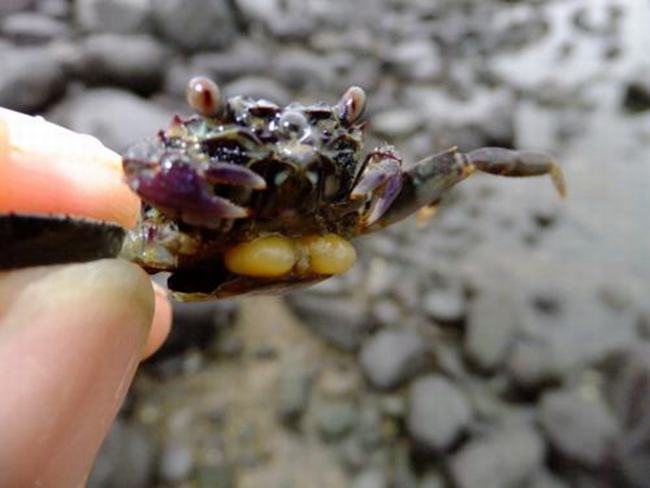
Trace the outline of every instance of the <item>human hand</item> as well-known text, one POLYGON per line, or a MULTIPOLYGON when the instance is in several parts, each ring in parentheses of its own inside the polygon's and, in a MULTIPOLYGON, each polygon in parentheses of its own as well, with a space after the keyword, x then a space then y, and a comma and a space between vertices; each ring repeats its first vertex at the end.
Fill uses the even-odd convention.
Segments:
MULTIPOLYGON (((122 402, 140 360, 157 349, 168 333, 171 321, 171 308, 163 290, 153 288, 148 277, 139 267, 122 260, 113 259, 81 264, 41 267, 0 273, 0 486, 81 486, 87 478, 97 452, 122 402)), ((0 212, 61 213, 94 218, 118 223, 125 227, 134 225, 140 202, 122 182, 120 157, 92 138, 79 135, 40 120, 0 108, 0 212)))

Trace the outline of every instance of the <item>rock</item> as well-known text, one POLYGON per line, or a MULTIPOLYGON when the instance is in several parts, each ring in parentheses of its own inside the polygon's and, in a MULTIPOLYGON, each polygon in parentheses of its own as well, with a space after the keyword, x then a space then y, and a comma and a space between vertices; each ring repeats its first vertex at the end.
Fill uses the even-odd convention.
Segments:
POLYGON ((351 488, 387 488, 390 486, 386 476, 382 470, 375 468, 370 468, 363 471, 353 478, 351 485, 351 488))
POLYGON ((195 0, 188 2, 181 0, 153 0, 153 13, 157 29, 166 40, 185 50, 194 51, 222 48, 232 44, 237 33, 235 29, 235 20, 228 0, 195 0))
POLYGON ((524 427, 509 427, 503 430, 469 442, 457 453, 453 457, 450 464, 452 477, 457 488, 514 488, 527 485, 543 464, 545 447, 543 441, 538 433, 531 428, 524 427))
POLYGON ((354 350, 358 348, 369 332, 370 325, 366 318, 367 312, 365 303, 359 300, 349 300, 343 297, 336 297, 316 296, 306 293, 296 293, 287 296, 287 301, 295 312, 304 320, 306 325, 327 340, 340 347, 347 350, 354 350))
POLYGON ((48 48, 9 48, 5 49, 0 47, 0 97, 0 105, 6 108, 23 112, 32 113, 40 111, 63 95, 66 88, 66 77, 60 61, 48 48))
POLYGON ((462 288, 458 287, 451 287, 444 289, 435 289, 426 293, 422 300, 422 307, 424 312, 435 321, 441 324, 457 324, 461 322, 465 315, 466 311, 466 303, 462 288))
POLYGON ((290 102, 292 97, 286 89, 273 80, 265 77, 249 76, 245 76, 235 80, 224 87, 224 92, 229 96, 241 95, 256 98, 269 100, 280 105, 284 105, 290 102))
POLYGON ((3 0, 0 4, 0 16, 3 16, 29 9, 33 5, 34 1, 32 0, 3 0))
POLYGON ((445 481, 443 477, 439 472, 435 471, 430 471, 425 474, 421 479, 418 488, 445 488, 449 485, 445 481))
POLYGON ((444 377, 433 374, 419 379, 412 383, 409 392, 409 410, 407 416, 407 428, 410 435, 419 443, 428 448, 435 450, 443 450, 451 447, 468 425, 472 417, 469 403, 463 392, 444 377))
POLYGON ((417 39, 415 40, 406 40, 401 42, 388 51, 387 58, 388 65, 403 79, 411 81, 431 81, 436 79, 442 75, 442 62, 436 45, 428 39, 417 39))
POLYGON ((386 390, 396 388, 426 368, 430 361, 426 343, 414 332, 407 330, 387 330, 378 333, 364 343, 361 349, 359 359, 363 372, 373 387, 386 390))
POLYGON ((637 113, 650 110, 650 69, 645 69, 638 73, 628 81, 624 88, 623 100, 622 103, 625 110, 631 113, 637 113))
POLYGON ((52 121, 76 131, 93 135, 110 148, 119 151, 136 141, 154 136, 158 130, 168 126, 171 117, 166 111, 151 103, 125 92, 113 89, 93 89, 68 99, 54 109, 51 114, 52 121))
POLYGON ((377 134, 394 139, 408 137, 414 134, 422 126, 422 119, 418 113, 408 109, 397 108, 384 111, 377 114, 372 117, 372 128, 377 134))
POLYGON ((149 30, 151 19, 151 0, 76 0, 74 4, 75 8, 74 13, 77 24, 85 31, 92 32, 141 33, 149 30))
POLYGON ((570 488, 569 484, 550 472, 544 469, 539 471, 533 478, 530 483, 530 488, 570 488))
POLYGON ((194 458, 192 450, 190 446, 181 444, 166 446, 161 455, 159 470, 159 475, 163 481, 174 484, 179 483, 187 479, 191 473, 194 467, 194 458))
POLYGON ((72 7, 71 3, 66 0, 39 0, 36 7, 37 11, 54 19, 67 20, 70 15, 72 7))
POLYGON ((322 91, 332 84, 336 74, 333 69, 329 66, 328 60, 309 51, 302 49, 281 50, 271 64, 274 79, 278 80, 284 86, 292 90, 304 90, 314 92, 322 91))
POLYGON ((0 32, 8 39, 17 44, 43 44, 58 38, 67 36, 68 32, 68 28, 65 24, 46 15, 32 12, 22 12, 5 17, 0 24, 0 32))
POLYGON ((548 393, 542 398, 540 414, 540 424, 551 446, 566 458, 582 465, 598 468, 610 456, 614 443, 619 432, 619 427, 616 420, 603 402, 596 398, 587 398, 575 391, 564 390, 548 393))
POLYGON ((469 359, 480 368, 486 370, 492 370, 503 363, 509 348, 513 342, 515 334, 519 325, 519 318, 514 308, 514 304, 505 295, 483 294, 470 304, 464 340, 464 350, 469 359))
POLYGON ((152 439, 146 431, 136 425, 117 419, 113 425, 97 456, 94 466, 88 481, 88 487, 93 488, 136 488, 151 485, 156 452, 152 439))
POLYGON ((149 29, 151 17, 151 0, 76 0, 74 4, 75 8, 74 12, 77 23, 81 29, 90 32, 141 33, 149 29))
POLYGON ((312 383, 312 376, 310 371, 306 369, 304 364, 293 364, 284 366, 280 373, 278 392, 278 411, 280 419, 286 424, 293 426, 300 420, 308 405, 312 383))
POLYGON ((254 75, 266 72, 272 63, 271 55, 264 46, 243 39, 237 41, 230 50, 219 52, 198 53, 191 58, 190 67, 191 71, 196 74, 202 73, 207 75, 221 83, 227 82, 245 75, 254 75))
POLYGON ((357 421, 357 411, 353 403, 349 401, 325 401, 316 406, 316 416, 317 426, 321 436, 326 442, 332 442, 340 440, 349 434, 357 421))
POLYGON ((254 24, 261 24, 275 36, 285 39, 293 39, 295 40, 307 38, 314 30, 315 26, 315 21, 309 13, 307 5, 301 3, 301 8, 290 10, 287 3, 280 0, 235 0, 238 11, 241 12, 247 23, 254 24))
POLYGON ((81 45, 81 57, 77 70, 84 81, 90 85, 114 85, 127 88, 142 94, 148 94, 157 91, 161 84, 169 53, 166 48, 154 38, 148 35, 120 35, 107 33, 85 38, 81 45))

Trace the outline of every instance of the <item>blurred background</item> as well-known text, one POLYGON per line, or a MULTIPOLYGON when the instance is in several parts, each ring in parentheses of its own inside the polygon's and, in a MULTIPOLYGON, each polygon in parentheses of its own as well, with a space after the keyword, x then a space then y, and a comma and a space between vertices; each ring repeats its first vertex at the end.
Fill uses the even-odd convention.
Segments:
POLYGON ((650 487, 650 232, 646 213, 650 211, 650 1, 638 0, 4 0, 0 1, 0 106, 46 117, 73 130, 93 134, 116 151, 167 126, 173 113, 190 114, 183 97, 187 79, 200 73, 214 78, 225 93, 267 98, 282 104, 294 100, 335 102, 350 84, 368 90, 369 147, 382 140, 396 144, 409 161, 457 144, 464 150, 489 145, 544 150, 556 155, 568 177, 569 197, 561 202, 547 179, 514 180, 478 175, 451 191, 435 219, 420 230, 412 220, 358 242, 361 262, 347 275, 289 296, 176 306, 174 332, 163 350, 145 363, 99 457, 89 483, 91 487, 236 487, 473 488, 650 487))

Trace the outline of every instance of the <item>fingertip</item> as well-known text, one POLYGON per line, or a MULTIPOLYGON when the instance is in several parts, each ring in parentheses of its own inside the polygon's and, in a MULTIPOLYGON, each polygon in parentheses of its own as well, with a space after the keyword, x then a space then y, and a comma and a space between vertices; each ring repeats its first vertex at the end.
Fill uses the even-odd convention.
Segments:
POLYGON ((142 360, 146 359, 156 352, 164 342, 169 334, 172 324, 172 307, 166 289, 154 282, 153 286, 155 298, 155 310, 152 324, 146 344, 143 351, 142 360))

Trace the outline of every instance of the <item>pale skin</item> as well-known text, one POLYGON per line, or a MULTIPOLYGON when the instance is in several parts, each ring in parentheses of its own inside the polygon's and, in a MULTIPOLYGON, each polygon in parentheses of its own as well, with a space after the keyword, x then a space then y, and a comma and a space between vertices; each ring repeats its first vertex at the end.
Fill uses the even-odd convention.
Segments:
MULTIPOLYGON (((139 267, 122 260, 115 259, 83 264, 41 267, 0 273, 0 487, 71 487, 84 485, 98 450, 110 427, 141 360, 154 352, 167 336, 171 322, 171 308, 164 291, 153 286, 147 275, 139 267)), ((139 201, 122 182, 120 157, 94 139, 76 134, 40 120, 0 108, 0 212, 58 213, 89 217, 117 223, 125 227, 133 226, 139 209, 139 201)))

